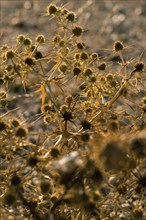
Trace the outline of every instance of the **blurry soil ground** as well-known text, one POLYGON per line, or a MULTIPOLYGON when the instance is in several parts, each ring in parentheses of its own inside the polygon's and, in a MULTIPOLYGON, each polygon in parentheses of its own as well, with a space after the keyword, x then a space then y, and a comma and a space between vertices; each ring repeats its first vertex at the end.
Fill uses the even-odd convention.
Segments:
MULTIPOLYGON (((83 27, 85 31, 83 38, 87 46, 90 50, 95 52, 101 49, 112 49, 113 42, 116 40, 122 40, 126 46, 133 46, 130 49, 130 55, 128 54, 128 50, 126 50, 126 55, 130 58, 135 58, 138 60, 146 44, 146 0, 69 0, 71 1, 63 0, 14 0, 0 0, 0 45, 7 44, 10 46, 14 44, 16 36, 19 34, 24 34, 29 37, 35 37, 39 34, 44 34, 45 37, 50 38, 52 37, 56 30, 56 26, 54 21, 49 19, 50 17, 43 16, 46 12, 46 7, 51 3, 57 4, 58 6, 63 5, 70 10, 76 12, 77 16, 77 23, 83 27)), ((24 118, 34 116, 37 112, 34 104, 35 98, 32 96, 24 98, 19 98, 13 101, 9 107, 11 109, 22 105, 24 111, 29 109, 31 111, 25 113, 18 110, 16 114, 25 116, 24 118)), ((13 89, 13 95, 18 94, 24 94, 19 87, 13 89)))

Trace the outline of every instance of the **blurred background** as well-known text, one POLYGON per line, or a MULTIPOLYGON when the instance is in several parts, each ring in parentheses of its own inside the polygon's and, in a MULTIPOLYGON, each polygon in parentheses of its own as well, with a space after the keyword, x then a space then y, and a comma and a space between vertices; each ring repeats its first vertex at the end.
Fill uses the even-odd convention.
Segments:
POLYGON ((55 31, 56 27, 53 20, 49 21, 49 17, 42 16, 46 13, 46 7, 51 3, 57 4, 57 7, 61 5, 77 13, 77 23, 83 27, 86 31, 83 37, 87 46, 93 51, 104 48, 111 49, 112 45, 115 40, 122 40, 126 46, 132 46, 132 52, 134 56, 140 54, 146 45, 146 0, 53 0, 0 0, 0 36, 1 44, 7 43, 12 45, 16 36, 21 33, 25 34, 28 36, 35 36, 38 34, 43 34, 47 37, 51 37, 55 31))

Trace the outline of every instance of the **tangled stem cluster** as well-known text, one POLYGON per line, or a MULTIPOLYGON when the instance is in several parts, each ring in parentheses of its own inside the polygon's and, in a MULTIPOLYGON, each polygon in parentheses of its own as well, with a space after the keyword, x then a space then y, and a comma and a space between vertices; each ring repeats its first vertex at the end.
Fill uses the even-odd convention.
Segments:
POLYGON ((76 17, 75 13, 65 8, 52 4, 47 7, 46 17, 51 16, 57 23, 58 29, 52 39, 41 34, 32 39, 21 34, 16 39, 16 44, 11 47, 4 44, 0 49, 1 53, 0 60, 0 140, 1 172, 0 176, 1 186, 0 194, 2 219, 6 219, 65 220, 93 220, 146 219, 146 214, 143 207, 146 202, 146 93, 146 74, 143 60, 145 49, 138 58, 130 59, 125 55, 128 48, 120 41, 115 41, 108 54, 104 56, 86 49, 86 44, 82 39, 82 35, 86 34, 81 26, 76 23, 76 17), (114 56, 118 57, 118 62, 111 60, 114 56))

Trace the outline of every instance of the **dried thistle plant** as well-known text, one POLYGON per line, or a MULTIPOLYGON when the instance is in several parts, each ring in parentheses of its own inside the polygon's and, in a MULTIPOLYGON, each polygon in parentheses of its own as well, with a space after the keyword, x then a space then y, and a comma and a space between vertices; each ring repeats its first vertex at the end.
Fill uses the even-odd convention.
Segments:
POLYGON ((47 9, 46 15, 57 21, 58 27, 57 33, 50 39, 46 36, 39 34, 34 40, 21 34, 17 37, 12 49, 8 44, 1 47, 0 66, 0 80, 1 84, 0 97, 0 108, 1 112, 0 121, 1 171, 3 171, 0 176, 1 186, 1 214, 3 219, 14 219, 59 220, 63 219, 78 220, 99 219, 103 220, 114 219, 146 219, 146 213, 144 209, 146 188, 145 173, 146 167, 145 163, 146 147, 146 78, 145 65, 143 61, 144 51, 134 62, 124 56, 128 48, 120 41, 116 41, 111 48, 110 54, 118 54, 120 58, 119 63, 110 63, 108 57, 102 57, 96 53, 90 53, 82 39, 82 35, 87 33, 76 22, 76 13, 50 3, 47 9), (115 71, 115 64, 120 66, 115 71), (49 47, 49 51, 42 50, 49 47))

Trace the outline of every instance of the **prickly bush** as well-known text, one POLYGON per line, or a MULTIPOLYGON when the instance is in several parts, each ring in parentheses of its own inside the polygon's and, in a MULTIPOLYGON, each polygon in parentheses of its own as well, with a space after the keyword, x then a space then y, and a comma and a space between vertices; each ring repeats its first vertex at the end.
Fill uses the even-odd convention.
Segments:
POLYGON ((143 61, 145 50, 133 60, 125 56, 126 51, 131 49, 120 40, 113 43, 109 55, 101 57, 98 53, 92 53, 86 48, 86 44, 82 39, 82 35, 86 34, 83 28, 76 24, 76 17, 75 13, 64 8, 52 4, 48 6, 46 16, 51 16, 58 25, 58 29, 52 40, 41 34, 34 39, 23 35, 18 35, 12 49, 9 45, 3 45, 0 49, 1 53, 0 60, 0 80, 1 84, 0 95, 0 108, 1 112, 0 123, 1 171, 0 177, 1 185, 1 213, 3 219, 46 219, 50 220, 67 219, 132 219, 144 219, 146 215, 144 208, 146 188, 146 134, 146 80, 145 65, 143 61), (119 62, 111 62, 111 56, 119 56, 119 62))

